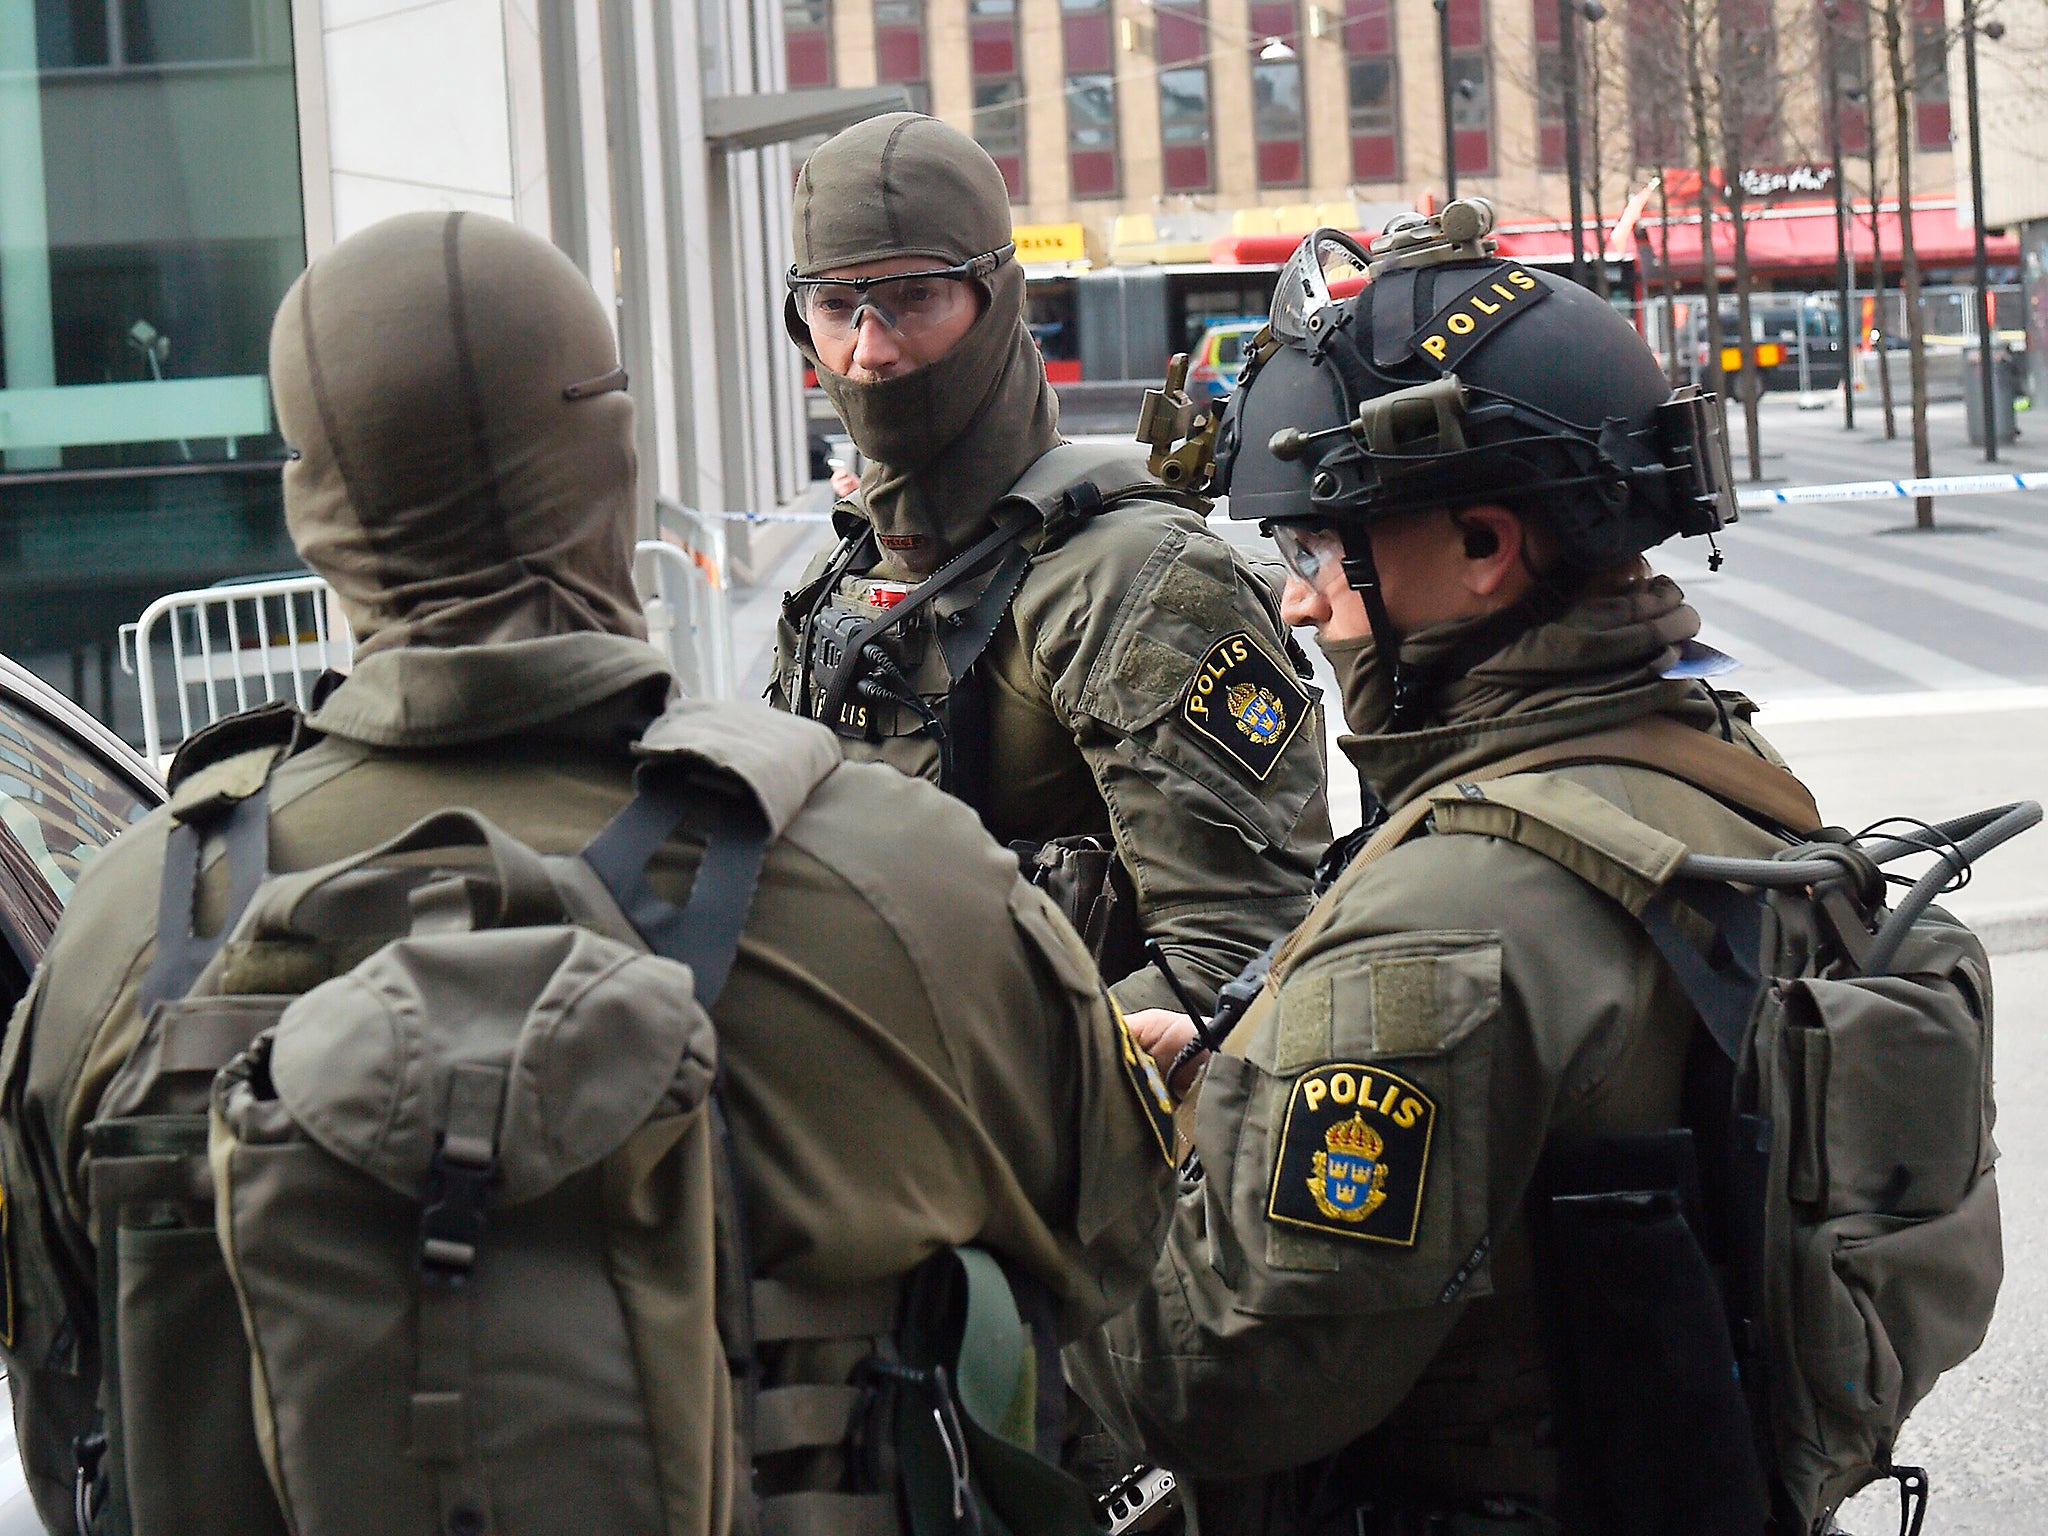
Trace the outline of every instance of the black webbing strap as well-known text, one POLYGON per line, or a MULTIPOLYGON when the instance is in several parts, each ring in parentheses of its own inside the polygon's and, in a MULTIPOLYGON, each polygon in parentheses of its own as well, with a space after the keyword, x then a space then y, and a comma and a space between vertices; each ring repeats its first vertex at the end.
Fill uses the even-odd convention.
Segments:
POLYGON ((583 860, 595 871, 652 952, 691 966, 697 1001, 709 1012, 730 974, 769 841, 768 828, 758 805, 747 795, 707 795, 692 803, 643 787, 582 852, 583 860), (685 904, 679 907, 654 894, 645 876, 652 856, 693 811, 709 821, 706 845, 685 904))
POLYGON ((204 826, 182 821, 175 823, 167 839, 153 960, 139 987, 138 1010, 145 1019, 156 1003, 184 997, 229 936, 265 875, 268 859, 267 784, 231 806, 223 817, 204 826), (193 932, 197 892, 202 873, 200 856, 206 832, 219 831, 231 883, 226 913, 214 933, 202 936, 193 932))
POLYGON ((1719 881, 1675 880, 1639 913, 1640 924, 1663 957, 1721 1052, 1731 1061, 1739 1064, 1751 1017, 1763 982, 1761 972, 1762 898, 1719 881), (1674 909, 1681 903, 1709 923, 1714 933, 1710 951, 1704 954, 1679 930, 1674 909))

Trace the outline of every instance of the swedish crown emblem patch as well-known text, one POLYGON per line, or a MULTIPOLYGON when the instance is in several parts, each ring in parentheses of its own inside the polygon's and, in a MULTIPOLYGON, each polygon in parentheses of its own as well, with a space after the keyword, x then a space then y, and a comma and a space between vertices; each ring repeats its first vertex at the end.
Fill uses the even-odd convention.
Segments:
POLYGON ((1311 711, 1312 700, 1300 683, 1244 630, 1223 637, 1210 647, 1182 697, 1179 715, 1197 738, 1256 780, 1264 781, 1311 711))
POLYGON ((1434 1099, 1415 1084, 1378 1066, 1333 1062, 1306 1072, 1293 1086, 1282 1125, 1267 1214, 1275 1222, 1363 1240, 1412 1247, 1418 1232, 1436 1111, 1434 1099))
POLYGON ((1175 1130, 1174 1103, 1166 1082, 1152 1058, 1138 1045, 1122 1012, 1113 995, 1105 993, 1119 1032, 1122 1058, 1127 1078, 1143 1109, 1162 1155, 1170 1165, 1174 1162, 1175 1130))

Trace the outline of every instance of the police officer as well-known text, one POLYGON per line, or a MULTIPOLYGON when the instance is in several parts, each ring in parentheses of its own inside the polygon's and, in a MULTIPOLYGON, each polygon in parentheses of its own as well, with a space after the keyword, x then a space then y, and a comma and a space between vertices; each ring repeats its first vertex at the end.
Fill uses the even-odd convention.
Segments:
MULTIPOLYGON (((412 214, 371 227, 317 260, 285 297, 272 334, 272 375, 282 431, 294 447, 283 490, 294 543, 343 602, 359 644, 354 670, 304 722, 243 716, 189 745, 173 768, 173 814, 193 814, 196 800, 266 795, 269 866, 306 869, 378 844, 440 807, 472 807, 543 852, 581 849, 631 795, 633 742, 672 690, 663 659, 648 646, 630 575, 634 490, 633 409, 603 307, 568 259, 538 238, 490 217, 412 214)), ((767 856, 736 967, 714 1011, 750 1247, 758 1274, 829 1313, 845 1286, 887 1284, 945 1245, 979 1242, 1036 1287, 1055 1331, 1073 1333, 1128 1299, 1156 1251, 1167 1166, 1123 1037, 1076 941, 965 808, 926 785, 875 766, 831 767, 767 856)), ((9 1244, 4 1344, 29 1482, 48 1528, 71 1531, 81 1452, 87 1505, 105 1414, 95 1258, 112 1216, 95 1208, 88 1135, 106 1087, 144 1032, 137 991, 152 967, 171 814, 157 812, 86 870, 8 1035, 1 1157, 9 1244)), ((678 705, 736 762, 837 753, 827 732, 753 706, 678 705)), ((684 830, 658 854, 649 879, 674 901, 698 862, 703 834, 684 830)), ((230 897, 227 861, 209 847, 192 933, 218 931, 230 897)), ((886 1495, 836 1504, 850 1531, 894 1528, 886 1495)), ((834 1390, 866 1343, 851 1338, 835 1359, 834 1390)), ((192 1400, 177 1411, 200 1421, 229 1404, 192 1400)))
MULTIPOLYGON (((1263 522, 1290 563, 1285 616, 1312 626, 1343 687, 1349 757, 1390 816, 1281 949, 1262 991, 1217 1055, 1202 1057, 1182 1022, 1159 1047, 1201 1075, 1190 1126, 1201 1182, 1184 1190, 1151 1290, 1087 1346, 1082 1375, 1121 1432, 1191 1480, 1204 1533, 1758 1531, 1762 1499, 1735 1383, 1725 1369, 1702 1389, 1732 1398, 1728 1415, 1650 1426, 1687 1444, 1698 1478, 1639 1463, 1629 1474, 1657 1516, 1615 1525, 1590 1515, 1607 1491, 1574 1480, 1599 1461, 1600 1414, 1640 1402, 1619 1379, 1568 1396, 1546 1310, 1573 1286, 1597 1286, 1595 1253, 1546 1249, 1531 1192, 1561 1146, 1662 1146, 1680 1116, 1696 1017, 1633 911, 1660 872, 1635 866, 1661 832, 1694 851, 1764 858, 1783 846, 1781 823, 1819 824, 1809 797, 1747 725, 1743 701, 1708 688, 1696 614, 1641 553, 1674 534, 1711 535, 1734 510, 1711 400, 1669 388, 1648 348, 1612 308, 1581 288, 1490 253, 1484 205, 1454 202, 1438 220, 1406 219, 1363 252, 1340 234, 1318 231, 1284 272, 1269 326, 1224 424, 1217 462, 1233 516, 1263 522), (1337 256, 1373 278, 1354 299, 1332 301, 1324 266, 1337 256)), ((1677 1377, 1685 1361, 1666 1357, 1643 1368, 1677 1377)))
MULTIPOLYGON (((1132 451, 1061 443, 1056 400, 1029 328, 1003 177, 977 143, 933 118, 898 112, 847 129, 812 154, 797 182, 786 325, 869 464, 857 494, 836 508, 844 542, 819 558, 784 607, 771 700, 836 728, 850 757, 878 759, 937 781, 975 807, 997 839, 1030 847, 1086 839, 1115 853, 1112 883, 1200 1001, 1306 912, 1312 867, 1328 838, 1319 719, 1267 577, 1206 530, 1203 503, 1171 498, 1132 451)), ((1097 951, 1127 1010, 1174 1004, 1169 984, 1125 946, 1097 951)), ((1084 927, 1091 902, 1072 909, 1084 927)))

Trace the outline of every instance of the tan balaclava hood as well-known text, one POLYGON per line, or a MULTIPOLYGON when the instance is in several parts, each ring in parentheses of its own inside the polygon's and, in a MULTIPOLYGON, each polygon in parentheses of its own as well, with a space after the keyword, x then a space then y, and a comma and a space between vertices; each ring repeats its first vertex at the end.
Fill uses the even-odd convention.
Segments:
POLYGON ((546 241, 502 220, 466 213, 420 213, 391 218, 351 237, 315 261, 286 294, 271 331, 270 367, 281 429, 293 452, 283 475, 287 526, 304 560, 334 586, 364 652, 406 645, 452 646, 499 643, 586 631, 645 637, 631 576, 635 475, 634 412, 603 307, 575 265, 546 241))
MULTIPOLYGON (((887 555, 910 572, 926 573, 985 529, 991 508, 1031 464, 1057 443, 1057 403, 1026 322, 1024 274, 1013 257, 988 279, 988 304, 972 329, 940 360, 906 375, 875 382, 855 381, 823 367, 792 299, 785 306, 786 325, 869 465, 862 481, 862 500, 887 555)), ((794 194, 795 276, 813 276, 900 256, 927 258, 934 267, 955 265, 999 249, 1011 242, 1010 204, 1000 170, 975 141, 932 117, 896 112, 865 121, 836 135, 809 157, 794 194)))

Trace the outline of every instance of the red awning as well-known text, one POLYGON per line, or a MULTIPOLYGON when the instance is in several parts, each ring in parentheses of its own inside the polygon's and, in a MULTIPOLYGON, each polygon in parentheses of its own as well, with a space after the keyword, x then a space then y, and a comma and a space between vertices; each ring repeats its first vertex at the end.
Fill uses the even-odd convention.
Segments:
MULTIPOLYGON (((1820 275, 1834 271, 1836 250, 1832 203, 1776 205, 1753 214, 1747 225, 1750 266, 1758 276, 1820 275)), ((1916 199, 1914 221, 1916 251, 1923 268, 1967 266, 1975 259, 1972 230, 1958 223, 1953 199, 1916 199)), ((1570 261, 1570 231, 1557 223, 1505 226, 1497 236, 1502 256, 1547 266, 1570 261)), ((1274 265, 1284 261, 1300 243, 1300 235, 1232 235, 1219 238, 1211 246, 1211 260, 1219 264, 1274 265)), ((1670 229, 1670 263, 1678 279, 1697 279, 1701 268, 1697 216, 1689 223, 1675 206, 1670 229)), ((1850 247, 1856 266, 1868 270, 1872 250, 1867 205, 1851 214, 1850 247)), ((1896 267, 1901 249, 1900 219, 1895 207, 1881 207, 1878 222, 1886 263, 1896 267)), ((1733 265, 1733 223, 1725 215, 1714 223, 1716 266, 1726 269, 1733 265)), ((1991 263, 2010 266, 2020 261, 2017 238, 1993 234, 1986 244, 1991 263)), ((1657 262, 1664 259, 1664 232, 1652 209, 1646 210, 1640 227, 1657 262)), ((1374 237, 1369 232, 1351 231, 1363 243, 1374 237)), ((1632 248, 1615 256, 1632 260, 1637 252, 1632 248)), ((1589 255, 1594 240, 1587 229, 1589 255)))

